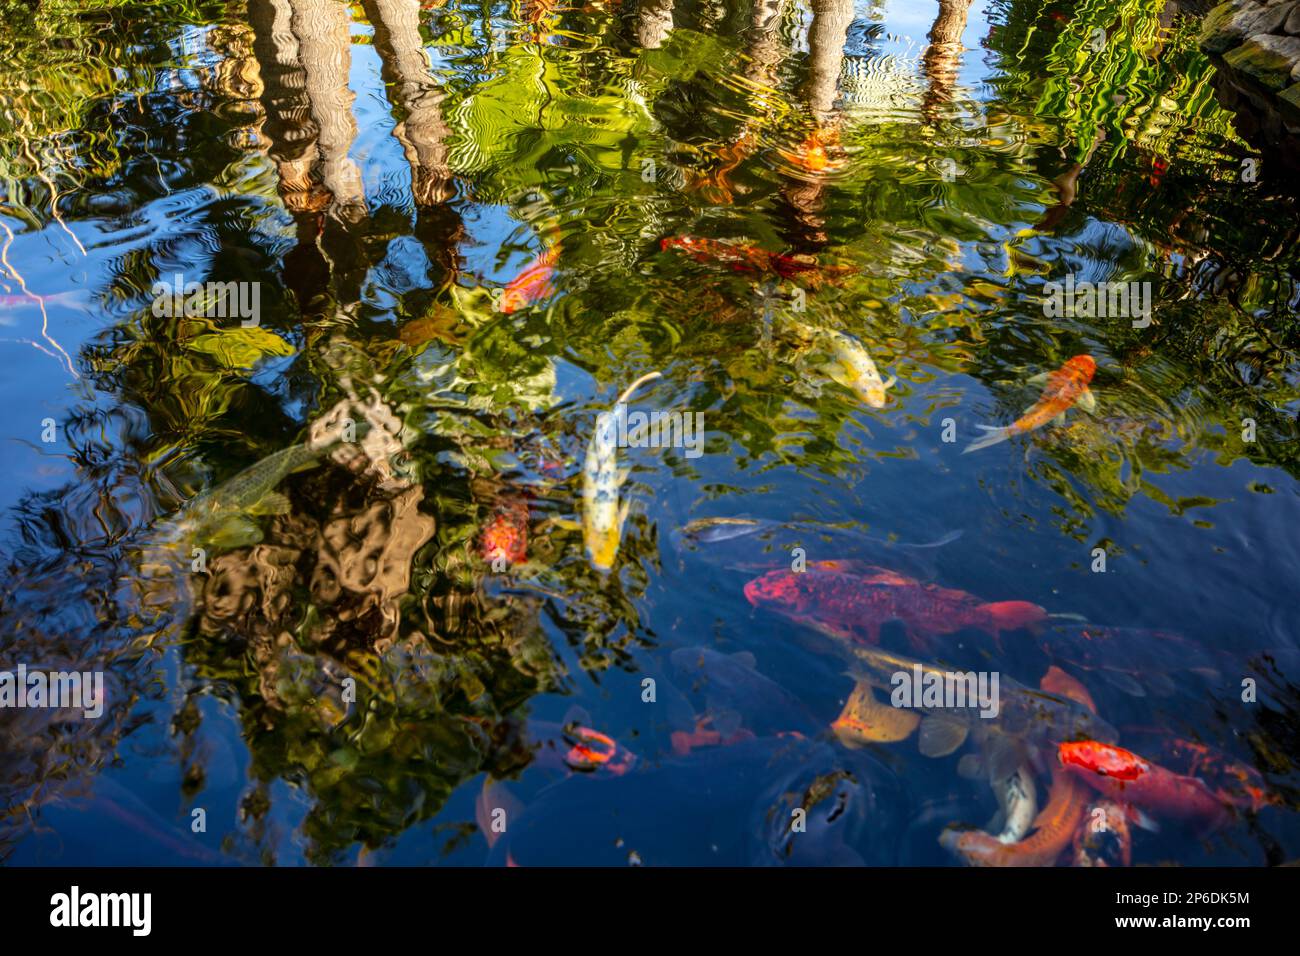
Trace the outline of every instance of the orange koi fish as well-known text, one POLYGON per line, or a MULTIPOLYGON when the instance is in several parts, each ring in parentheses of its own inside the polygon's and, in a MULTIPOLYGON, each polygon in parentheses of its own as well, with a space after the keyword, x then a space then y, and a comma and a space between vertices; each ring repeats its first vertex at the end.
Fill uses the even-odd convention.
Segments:
MULTIPOLYGON (((1014 843, 1003 843, 995 836, 980 830, 947 829, 940 836, 940 844, 972 866, 1025 867, 1051 866, 1072 842, 1088 805, 1088 794, 1061 765, 1053 767, 1049 802, 1033 822, 1034 832, 1024 840, 1014 843)), ((1095 707, 1086 688, 1068 674, 1053 665, 1039 684, 1042 690, 1070 699, 1095 713, 1095 707)))
POLYGON ((1131 804, 1142 811, 1190 824, 1207 831, 1227 823, 1228 813, 1223 802, 1200 778, 1177 774, 1116 745, 1090 741, 1062 742, 1058 747, 1059 764, 1062 769, 1110 799, 1131 804))
POLYGON ((1096 363, 1090 355, 1078 355, 1070 359, 1059 369, 1045 376, 1036 376, 1031 383, 1045 379, 1045 386, 1040 399, 1010 426, 1000 427, 978 425, 987 432, 970 444, 962 453, 969 453, 1004 441, 1014 436, 1032 431, 1061 416, 1077 403, 1087 411, 1095 411, 1095 398, 1088 387, 1096 371, 1096 363))
POLYGON ((616 775, 621 775, 633 767, 636 761, 635 755, 623 748, 612 738, 605 734, 585 726, 575 725, 565 729, 565 736, 572 744, 563 760, 570 769, 580 772, 590 772, 600 768, 616 775))
POLYGON ((506 285, 499 302, 500 311, 509 314, 548 298, 554 294, 553 278, 559 253, 558 245, 552 247, 537 257, 520 273, 506 285))
POLYGON ((755 739, 755 733, 744 728, 737 729, 733 732, 724 735, 721 731, 712 728, 713 716, 708 713, 697 718, 695 730, 689 732, 683 731, 673 731, 670 736, 671 745, 674 753, 680 756, 688 755, 693 749, 712 746, 729 746, 749 740, 755 739))
POLYGON ((794 151, 782 149, 777 151, 781 156, 802 171, 815 174, 841 166, 842 162, 831 158, 828 147, 833 149, 839 145, 839 133, 835 127, 813 129, 794 151))

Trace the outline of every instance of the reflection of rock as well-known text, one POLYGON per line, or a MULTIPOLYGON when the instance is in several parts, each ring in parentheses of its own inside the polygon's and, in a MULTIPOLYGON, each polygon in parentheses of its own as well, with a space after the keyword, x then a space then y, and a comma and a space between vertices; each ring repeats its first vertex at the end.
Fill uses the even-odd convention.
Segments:
MULTIPOLYGON (((318 677, 326 677, 335 661, 346 661, 351 652, 381 653, 399 637, 400 602, 411 587, 411 566, 417 552, 432 538, 436 525, 434 518, 419 511, 424 486, 412 485, 388 494, 370 494, 358 504, 342 496, 322 523, 300 513, 276 520, 266 543, 225 553, 211 560, 202 593, 199 629, 205 636, 234 635, 246 641, 259 672, 260 692, 273 709, 281 705, 281 669, 291 659, 303 657, 298 646, 316 647, 335 660, 316 661, 318 677), (303 619, 296 582, 306 578, 314 612, 305 632, 296 641, 293 635, 303 619)), ((339 680, 315 680, 321 686, 338 686, 339 680)))
POLYGON ((1274 182, 1295 184, 1293 173, 1300 169, 1300 4, 1292 0, 1273 0, 1259 4, 1253 0, 1232 0, 1215 8, 1206 19, 1200 38, 1201 49, 1213 57, 1217 67, 1216 85, 1220 101, 1237 114, 1236 129, 1264 154, 1264 170, 1274 182))

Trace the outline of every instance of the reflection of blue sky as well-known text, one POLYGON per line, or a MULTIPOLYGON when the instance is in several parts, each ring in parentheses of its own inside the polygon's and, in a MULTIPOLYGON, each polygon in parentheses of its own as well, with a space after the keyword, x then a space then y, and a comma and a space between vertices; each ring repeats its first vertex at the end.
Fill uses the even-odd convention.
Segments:
MULTIPOLYGON (((927 43, 927 37, 938 12, 938 0, 887 0, 883 3, 874 3, 869 0, 858 0, 855 9, 858 19, 883 23, 887 33, 899 38, 897 42, 885 44, 885 51, 901 55, 910 48, 911 56, 919 56, 927 43)), ((978 87, 986 72, 981 44, 988 31, 989 0, 974 0, 970 8, 962 43, 967 48, 963 55, 959 79, 961 85, 970 89, 978 87)))

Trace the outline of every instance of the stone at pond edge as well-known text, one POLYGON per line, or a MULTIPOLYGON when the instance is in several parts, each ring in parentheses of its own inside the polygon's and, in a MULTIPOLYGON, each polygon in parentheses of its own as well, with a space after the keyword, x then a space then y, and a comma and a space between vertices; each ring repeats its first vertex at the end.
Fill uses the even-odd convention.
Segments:
POLYGON ((1223 53, 1246 37, 1272 33, 1281 28, 1283 23, 1296 8, 1291 4, 1279 4, 1266 6, 1247 0, 1231 0, 1211 10, 1203 25, 1199 43, 1202 50, 1211 53, 1223 53))
POLYGON ((1279 99, 1290 105, 1300 114, 1300 82, 1297 83, 1278 94, 1279 99))
POLYGON ((1284 32, 1290 35, 1300 35, 1300 4, 1297 4, 1292 10, 1283 28, 1284 32))
POLYGON ((1300 62, 1300 38, 1259 35, 1251 38, 1240 47, 1224 54, 1224 61, 1234 69, 1256 81, 1266 88, 1279 91, 1289 85, 1293 68, 1300 62))

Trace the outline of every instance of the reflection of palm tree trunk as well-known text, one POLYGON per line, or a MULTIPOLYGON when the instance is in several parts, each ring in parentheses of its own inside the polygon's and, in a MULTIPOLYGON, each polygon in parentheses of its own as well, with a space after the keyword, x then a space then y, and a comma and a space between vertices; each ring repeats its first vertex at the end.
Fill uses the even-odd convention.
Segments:
POLYGON ((781 13, 785 0, 755 0, 746 52, 748 57, 742 74, 750 81, 768 86, 774 84, 776 68, 786 53, 779 32, 781 13))
POLYGON ((643 49, 659 49, 673 28, 673 12, 674 0, 642 0, 636 19, 636 34, 637 42, 643 49))
POLYGON ((366 13, 375 29, 375 45, 383 62, 384 80, 395 89, 397 107, 406 114, 393 130, 412 168, 412 189, 417 206, 427 206, 446 201, 451 195, 451 173, 446 142, 449 132, 441 111, 442 91, 433 76, 419 31, 419 8, 417 0, 363 0, 366 13))
POLYGON ((298 43, 290 28, 292 14, 288 0, 249 0, 248 15, 254 31, 253 50, 258 62, 263 86, 261 100, 266 115, 262 132, 270 141, 269 155, 276 164, 280 193, 288 211, 296 213, 319 208, 319 196, 312 174, 318 155, 316 140, 318 129, 311 117, 306 92, 306 76, 298 57, 298 43))
MULTIPOLYGON (((820 132, 825 127, 834 132, 839 119, 834 110, 843 63, 848 28, 854 19, 853 0, 812 0, 813 19, 809 29, 809 75, 802 88, 802 93, 817 131, 815 142, 820 143, 826 138, 834 138, 820 132)), ((813 252, 824 246, 827 240, 821 211, 825 184, 818 176, 811 179, 791 177, 780 192, 792 215, 792 229, 787 237, 792 248, 802 252, 813 252)))
POLYGON ((293 30, 299 42, 300 57, 305 73, 305 88, 310 104, 311 115, 319 127, 318 146, 322 161, 322 178, 333 197, 333 210, 344 221, 358 221, 366 212, 361 171, 348 154, 357 134, 357 125, 351 110, 354 97, 348 86, 350 63, 350 37, 347 10, 341 0, 291 0, 293 30))
POLYGON ((813 0, 811 5, 813 18, 809 31, 809 74, 803 93, 815 120, 819 125, 830 121, 838 89, 838 83, 842 68, 847 31, 854 17, 852 0, 813 0))
POLYGON ((961 38, 965 28, 972 0, 940 0, 939 10, 929 34, 930 44, 923 58, 923 69, 931 82, 923 103, 923 113, 929 122, 935 123, 940 105, 951 101, 959 67, 962 50, 961 38))

